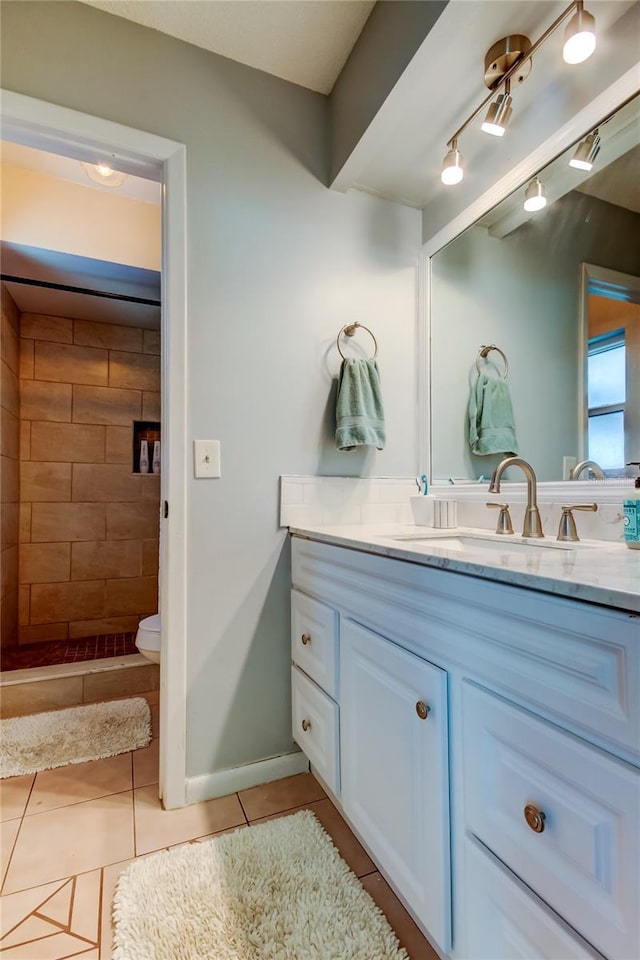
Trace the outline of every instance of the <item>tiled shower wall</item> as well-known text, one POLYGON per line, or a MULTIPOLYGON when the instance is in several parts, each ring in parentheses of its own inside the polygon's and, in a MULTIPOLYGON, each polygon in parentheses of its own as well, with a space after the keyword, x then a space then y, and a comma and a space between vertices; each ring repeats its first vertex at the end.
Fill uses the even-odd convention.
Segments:
POLYGON ((28 314, 20 317, 20 458, 19 639, 21 643, 52 640, 134 630, 142 616, 158 611, 157 590, 160 477, 132 475, 132 426, 134 420, 160 420, 160 357, 159 332, 140 328, 28 314))
POLYGON ((1 295, 1 341, 0 364, 1 424, 0 512, 1 526, 1 552, 0 645, 4 647, 13 645, 17 642, 18 622, 18 538, 19 462, 19 399, 18 380, 19 358, 19 313, 6 288, 2 284, 1 295))

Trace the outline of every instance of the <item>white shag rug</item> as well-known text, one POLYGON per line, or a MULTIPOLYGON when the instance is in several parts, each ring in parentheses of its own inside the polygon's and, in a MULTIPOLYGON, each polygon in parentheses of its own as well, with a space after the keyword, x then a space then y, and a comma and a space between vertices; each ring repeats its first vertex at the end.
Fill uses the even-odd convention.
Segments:
POLYGON ((74 764, 108 757, 147 746, 151 739, 150 708, 145 698, 135 698, 90 704, 37 714, 0 720, 0 779, 37 772, 69 764, 74 764))
POLYGON ((113 960, 410 960, 385 918, 341 856, 311 811, 303 811, 199 843, 192 843, 133 861, 120 877, 112 906, 115 928, 113 960))

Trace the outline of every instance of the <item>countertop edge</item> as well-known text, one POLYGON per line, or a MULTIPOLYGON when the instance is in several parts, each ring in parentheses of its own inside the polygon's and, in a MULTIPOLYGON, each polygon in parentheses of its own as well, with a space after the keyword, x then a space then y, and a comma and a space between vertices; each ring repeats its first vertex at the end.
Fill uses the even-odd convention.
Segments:
MULTIPOLYGON (((438 553, 432 553, 424 543, 418 548, 411 540, 390 542, 388 538, 415 528, 399 525, 346 527, 330 526, 289 527, 290 535, 382 556, 549 594, 609 607, 633 613, 640 613, 640 551, 636 560, 632 552, 617 544, 597 547, 597 552, 571 553, 571 563, 566 554, 548 558, 549 565, 556 563, 556 568, 544 573, 523 569, 525 558, 511 559, 509 568, 496 556, 462 558, 455 551, 441 548, 438 553), (596 557, 602 562, 597 572, 588 562, 596 557), (564 562, 565 570, 558 570, 557 566, 564 562)), ((454 535, 466 532, 460 528, 450 533, 454 535)))

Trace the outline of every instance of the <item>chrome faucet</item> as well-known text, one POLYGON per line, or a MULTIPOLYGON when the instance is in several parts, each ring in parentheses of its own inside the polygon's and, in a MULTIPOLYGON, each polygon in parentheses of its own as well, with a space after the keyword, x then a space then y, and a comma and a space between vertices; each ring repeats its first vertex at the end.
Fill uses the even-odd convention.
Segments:
POLYGON ((569 476, 569 481, 578 480, 581 474, 586 469, 590 469, 596 479, 604 479, 604 474, 602 469, 598 463, 592 460, 584 460, 575 465, 571 470, 569 476))
POLYGON ((537 505, 537 482, 535 472, 529 463, 518 457, 511 456, 503 459, 498 465, 493 473, 489 488, 489 493, 500 493, 500 480, 505 469, 511 466, 519 466, 524 472, 527 482, 527 501, 522 537, 544 538, 542 523, 537 505))

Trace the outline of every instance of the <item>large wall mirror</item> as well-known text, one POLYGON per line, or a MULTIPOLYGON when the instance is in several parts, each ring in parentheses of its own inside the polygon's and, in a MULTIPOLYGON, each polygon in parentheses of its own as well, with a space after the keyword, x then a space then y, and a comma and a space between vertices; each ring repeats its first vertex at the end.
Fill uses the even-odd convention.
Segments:
MULTIPOLYGON (((478 377, 504 378, 512 405, 518 454, 532 464, 540 481, 567 480, 571 465, 586 459, 596 460, 608 476, 633 476, 625 462, 640 459, 640 95, 584 133, 601 138, 591 170, 570 165, 580 141, 537 173, 546 193, 547 206, 533 213, 523 209, 525 184, 432 257, 430 296, 431 363, 431 456, 433 481, 470 481, 489 476, 509 447, 507 430, 503 453, 476 454, 470 445, 470 396, 476 392, 478 377), (479 356, 482 346, 499 347, 479 356)), ((495 388, 497 421, 505 416, 499 405, 505 389, 495 388)))

